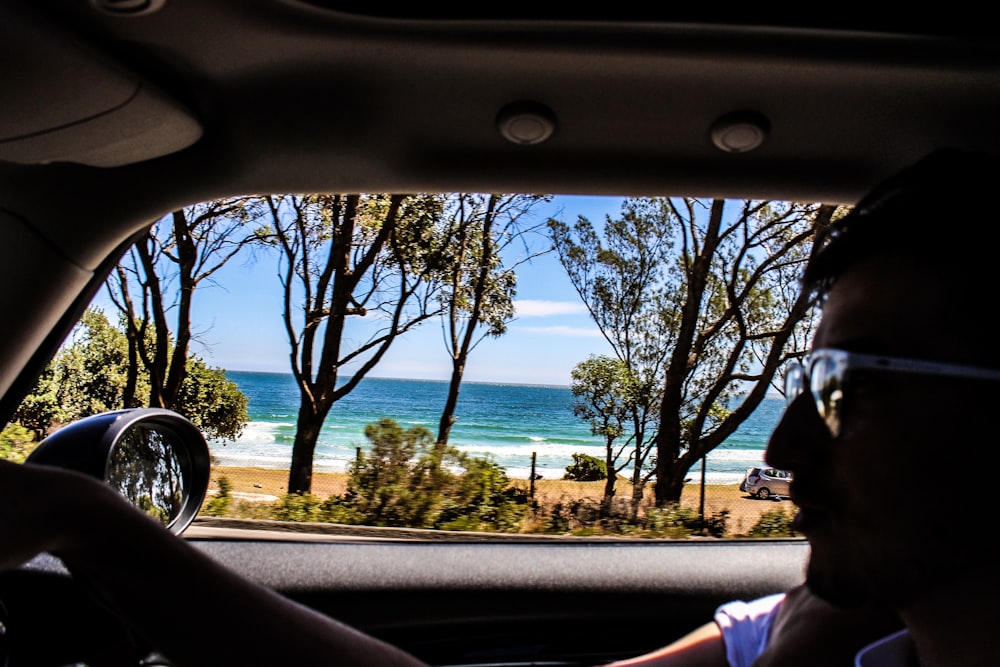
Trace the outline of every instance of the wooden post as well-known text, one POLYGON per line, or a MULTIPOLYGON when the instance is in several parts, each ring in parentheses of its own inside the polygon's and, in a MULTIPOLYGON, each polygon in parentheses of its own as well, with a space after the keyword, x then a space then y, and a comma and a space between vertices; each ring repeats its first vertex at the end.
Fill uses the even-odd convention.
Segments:
POLYGON ((700 503, 699 510, 701 529, 702 534, 704 535, 706 531, 705 517, 706 469, 706 461, 707 455, 703 455, 701 462, 701 473, 700 496, 700 503))
POLYGON ((529 479, 529 498, 533 500, 535 495, 536 463, 536 452, 532 452, 531 461, 531 465, 529 479))

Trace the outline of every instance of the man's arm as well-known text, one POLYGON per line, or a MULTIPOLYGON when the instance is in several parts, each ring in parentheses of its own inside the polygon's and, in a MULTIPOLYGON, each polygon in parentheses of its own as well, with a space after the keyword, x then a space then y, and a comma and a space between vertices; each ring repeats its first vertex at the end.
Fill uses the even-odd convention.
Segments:
POLYGON ((100 594, 107 604, 165 656, 183 667, 238 665, 383 665, 389 667, 419 667, 424 663, 404 652, 237 575, 128 504, 118 493, 98 480, 65 470, 0 461, 0 568, 14 568, 43 551, 59 557, 75 575, 84 577, 100 594), (191 604, 191 600, 206 600, 214 604, 191 604))
POLYGON ((641 656, 613 663, 608 667, 729 667, 720 627, 713 621, 699 627, 665 647, 641 656))

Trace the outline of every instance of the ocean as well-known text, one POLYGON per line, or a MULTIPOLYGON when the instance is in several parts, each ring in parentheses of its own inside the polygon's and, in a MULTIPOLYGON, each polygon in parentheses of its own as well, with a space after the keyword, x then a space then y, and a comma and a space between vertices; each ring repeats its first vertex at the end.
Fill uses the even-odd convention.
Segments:
MULTIPOLYGON (((574 453, 584 453, 604 459, 603 441, 590 433, 589 425, 572 414, 572 394, 569 387, 468 382, 463 384, 449 443, 475 456, 490 456, 513 478, 529 478, 532 453, 536 454, 536 472, 548 480, 561 478, 574 453)), ((406 428, 420 424, 435 434, 449 385, 445 381, 369 378, 333 406, 317 444, 313 468, 318 471, 345 471, 359 447, 368 448, 364 427, 387 416, 406 428)), ((227 371, 228 375, 248 397, 250 422, 237 442, 209 442, 212 455, 222 466, 249 466, 284 469, 289 467, 299 400, 298 391, 291 374, 227 371)), ((761 464, 768 436, 777 423, 785 403, 779 398, 767 398, 731 438, 707 456, 705 477, 707 483, 731 483, 741 481, 747 467, 761 464)), ((691 482, 701 482, 701 465, 690 470, 691 482)))

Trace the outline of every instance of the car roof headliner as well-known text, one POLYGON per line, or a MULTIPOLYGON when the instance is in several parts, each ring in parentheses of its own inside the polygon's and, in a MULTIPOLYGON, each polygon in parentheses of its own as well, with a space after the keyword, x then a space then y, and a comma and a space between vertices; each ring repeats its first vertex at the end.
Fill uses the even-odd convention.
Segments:
POLYGON ((33 68, 35 83, 10 82, 0 120, 0 165, 12 176, 51 161, 54 173, 68 157, 30 149, 10 158, 20 138, 45 136, 48 127, 8 129, 18 118, 57 107, 71 114, 51 121, 63 132, 77 127, 89 140, 68 162, 94 165, 74 171, 82 190, 127 192, 136 179, 158 183, 139 195, 160 209, 220 196, 266 191, 392 192, 469 191, 746 197, 852 203, 877 180, 939 146, 995 149, 1000 140, 989 128, 1000 108, 997 40, 976 34, 983 22, 910 19, 909 32, 842 19, 831 27, 784 12, 774 19, 758 12, 711 22, 698 15, 623 7, 564 20, 552 11, 541 20, 519 4, 499 9, 521 20, 501 20, 477 7, 452 16, 432 5, 421 18, 357 12, 362 3, 222 0, 166 0, 156 12, 122 17, 96 7, 130 4, 106 0, 69 3, 53 0, 32 3, 39 16, 7 0, 3 4, 55 40, 63 29, 79 40, 76 63, 84 52, 96 66, 84 76, 61 51, 45 52, 45 39, 24 40, 13 62, 33 68), (121 127, 87 128, 101 102, 79 92, 100 90, 112 73, 160 95, 160 126, 186 137, 181 146, 157 145, 152 132, 130 137, 121 127), (497 113, 520 100, 546 105, 556 117, 554 136, 539 145, 514 145, 497 130, 497 113), (745 153, 723 153, 708 136, 718 118, 743 110, 762 116, 768 133, 761 147, 745 153))

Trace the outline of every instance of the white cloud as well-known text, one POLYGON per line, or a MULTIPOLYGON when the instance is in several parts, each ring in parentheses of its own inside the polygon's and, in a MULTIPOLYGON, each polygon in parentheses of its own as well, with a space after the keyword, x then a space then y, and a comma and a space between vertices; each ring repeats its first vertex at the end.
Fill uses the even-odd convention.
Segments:
POLYGON ((515 308, 516 316, 521 317, 539 317, 563 315, 569 315, 586 314, 587 310, 583 304, 579 302, 536 300, 525 299, 515 301, 515 308))
POLYGON ((538 334, 552 336, 582 338, 601 338, 601 332, 595 327, 587 328, 581 327, 559 326, 535 327, 511 326, 520 333, 538 334))

